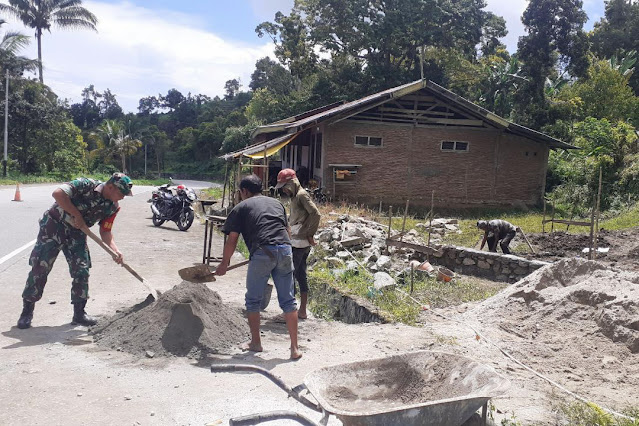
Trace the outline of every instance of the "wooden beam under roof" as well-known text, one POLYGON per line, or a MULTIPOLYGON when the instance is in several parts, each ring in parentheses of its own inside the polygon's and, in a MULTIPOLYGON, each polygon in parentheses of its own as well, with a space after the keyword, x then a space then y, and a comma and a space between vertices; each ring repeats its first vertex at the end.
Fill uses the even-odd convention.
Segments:
POLYGON ((407 115, 403 115, 390 113, 382 115, 380 114, 370 112, 366 112, 350 118, 353 119, 357 119, 357 117, 373 120, 395 122, 416 122, 420 124, 436 124, 451 125, 483 127, 484 123, 482 120, 460 119, 435 118, 423 117, 415 117, 407 115))
POLYGON ((419 115, 431 115, 450 116, 454 116, 456 113, 446 112, 434 111, 430 110, 410 109, 412 110, 406 109, 401 109, 389 107, 380 107, 379 110, 385 112, 404 112, 408 114, 419 115))

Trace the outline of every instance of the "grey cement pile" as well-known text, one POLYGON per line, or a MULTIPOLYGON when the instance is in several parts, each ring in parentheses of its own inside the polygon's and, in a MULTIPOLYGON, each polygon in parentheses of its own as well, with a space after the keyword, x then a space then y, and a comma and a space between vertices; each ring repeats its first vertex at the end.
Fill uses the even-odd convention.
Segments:
POLYGON ((97 344, 103 347, 124 351, 141 356, 185 356, 198 358, 211 353, 229 353, 236 349, 238 344, 248 339, 249 331, 247 323, 238 310, 224 304, 218 294, 204 285, 184 281, 167 292, 162 294, 154 304, 149 298, 144 302, 117 314, 111 318, 101 321, 97 326, 91 329, 97 344))
POLYGON ((618 349, 624 346, 633 354, 639 354, 639 274, 611 269, 600 263, 577 258, 569 258, 540 269, 515 284, 467 313, 483 322, 497 323, 504 330, 530 341, 546 345, 532 345, 530 351, 522 350, 525 355, 541 350, 540 346, 547 346, 548 350, 543 356, 568 356, 567 363, 571 355, 577 358, 586 358, 590 352, 603 356, 614 352, 617 359, 621 354, 618 349))

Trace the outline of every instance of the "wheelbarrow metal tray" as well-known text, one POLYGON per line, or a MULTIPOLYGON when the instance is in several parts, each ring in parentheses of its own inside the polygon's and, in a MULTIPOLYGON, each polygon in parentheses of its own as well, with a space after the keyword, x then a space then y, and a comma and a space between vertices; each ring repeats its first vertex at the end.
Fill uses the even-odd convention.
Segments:
POLYGON ((322 408, 335 415, 346 425, 443 425, 460 426, 491 398, 502 394, 509 388, 509 381, 497 374, 494 369, 465 357, 441 352, 419 351, 399 355, 326 367, 308 374, 305 378, 305 384, 322 408))

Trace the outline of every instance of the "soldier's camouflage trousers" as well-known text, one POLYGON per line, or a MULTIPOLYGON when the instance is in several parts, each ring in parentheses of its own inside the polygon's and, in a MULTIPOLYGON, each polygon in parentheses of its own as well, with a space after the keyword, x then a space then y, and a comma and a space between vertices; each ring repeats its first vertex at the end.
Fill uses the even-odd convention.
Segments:
POLYGON ((71 299, 72 303, 85 301, 88 297, 88 290, 89 270, 91 262, 85 234, 80 230, 64 224, 51 218, 47 212, 40 221, 40 228, 36 243, 30 255, 29 263, 32 268, 29 274, 22 296, 25 301, 35 302, 41 299, 48 276, 61 249, 66 257, 69 267, 69 271, 72 278, 71 299))

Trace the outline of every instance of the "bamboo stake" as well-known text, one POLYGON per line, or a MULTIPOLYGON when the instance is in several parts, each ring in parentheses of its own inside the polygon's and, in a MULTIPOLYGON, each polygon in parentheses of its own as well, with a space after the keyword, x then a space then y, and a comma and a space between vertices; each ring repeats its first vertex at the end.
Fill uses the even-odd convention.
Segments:
POLYGON ((382 212, 382 200, 380 200, 379 205, 379 211, 378 216, 380 216, 381 218, 382 212))
POLYGON ((555 210, 555 203, 554 198, 553 198, 551 206, 552 206, 551 225, 551 234, 555 233, 554 232, 554 228, 555 210))

